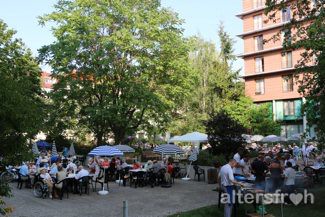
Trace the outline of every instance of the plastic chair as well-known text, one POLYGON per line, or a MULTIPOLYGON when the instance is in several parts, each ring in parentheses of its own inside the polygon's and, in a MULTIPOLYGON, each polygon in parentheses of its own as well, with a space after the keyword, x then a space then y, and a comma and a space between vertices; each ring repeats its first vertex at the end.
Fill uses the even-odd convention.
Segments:
POLYGON ((27 175, 25 176, 19 173, 18 173, 17 188, 22 189, 22 186, 25 181, 26 188, 28 184, 29 186, 30 184, 30 179, 29 175, 27 175))
MULTIPOLYGON (((53 184, 52 195, 54 194, 54 190, 57 189, 61 190, 60 191, 60 193, 59 197, 61 201, 63 197, 63 195, 66 191, 67 197, 68 199, 69 197, 69 193, 68 188, 67 179, 64 179, 58 182, 56 182, 53 184), (62 185, 62 187, 58 187, 61 183, 62 185)), ((54 199, 54 197, 51 198, 54 199)))
POLYGON ((198 177, 198 181, 200 181, 200 177, 202 174, 205 182, 205 171, 203 169, 196 165, 194 165, 193 168, 195 171, 194 180, 197 175, 198 177))

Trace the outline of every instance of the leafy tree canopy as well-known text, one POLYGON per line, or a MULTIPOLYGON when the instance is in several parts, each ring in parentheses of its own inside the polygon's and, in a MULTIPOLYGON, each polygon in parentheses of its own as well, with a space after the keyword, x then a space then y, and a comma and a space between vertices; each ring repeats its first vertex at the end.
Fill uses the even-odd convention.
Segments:
POLYGON ((30 50, 26 48, 22 41, 14 38, 15 31, 8 28, 6 24, 0 20, 0 99, 1 103, 0 112, 0 156, 4 157, 4 161, 8 163, 19 163, 29 157, 25 155, 29 149, 27 145, 27 139, 32 137, 42 129, 43 117, 43 103, 40 86, 40 70, 36 61, 32 56, 30 50))
POLYGON ((59 110, 62 114, 57 114, 56 122, 64 125, 63 120, 76 120, 78 125, 84 125, 97 136, 97 144, 101 144, 105 136, 112 132, 118 144, 127 134, 133 134, 140 126, 163 125, 168 119, 171 111, 175 111, 176 103, 181 103, 188 89, 187 46, 182 36, 181 21, 175 13, 162 7, 159 0, 66 0, 60 1, 55 5, 55 11, 40 18, 40 24, 54 23, 53 34, 56 38, 55 42, 40 49, 40 59, 51 66, 58 81, 51 96, 54 104, 59 105, 59 110))

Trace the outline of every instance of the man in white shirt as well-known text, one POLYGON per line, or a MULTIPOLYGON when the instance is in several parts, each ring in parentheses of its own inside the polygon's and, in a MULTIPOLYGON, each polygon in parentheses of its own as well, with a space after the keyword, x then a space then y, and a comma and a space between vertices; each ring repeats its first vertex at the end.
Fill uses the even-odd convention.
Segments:
POLYGON ((73 173, 76 173, 77 169, 77 168, 76 164, 69 160, 68 162, 69 162, 66 169, 68 170, 66 171, 73 171, 73 173))
POLYGON ((237 161, 233 159, 231 159, 228 164, 225 165, 221 167, 218 177, 219 181, 220 181, 221 187, 228 195, 227 195, 229 200, 228 203, 225 203, 224 214, 225 217, 231 217, 232 206, 233 202, 232 200, 233 196, 233 189, 234 191, 233 185, 235 184, 242 185, 242 184, 234 180, 233 168, 237 165, 237 161))
POLYGON ((290 154, 286 153, 288 154, 285 154, 285 158, 284 165, 286 166, 288 161, 289 162, 293 165, 291 166, 294 167, 296 166, 296 162, 295 161, 290 154))
POLYGON ((75 179, 77 179, 77 180, 83 177, 88 176, 89 176, 89 174, 88 170, 86 170, 82 167, 84 166, 79 166, 77 171, 78 171, 76 175, 75 174, 75 179))
POLYGON ((244 173, 242 172, 243 166, 241 164, 241 160, 243 152, 243 149, 241 148, 239 148, 237 152, 233 157, 233 158, 237 163, 233 169, 233 173, 236 175, 241 175, 244 173))

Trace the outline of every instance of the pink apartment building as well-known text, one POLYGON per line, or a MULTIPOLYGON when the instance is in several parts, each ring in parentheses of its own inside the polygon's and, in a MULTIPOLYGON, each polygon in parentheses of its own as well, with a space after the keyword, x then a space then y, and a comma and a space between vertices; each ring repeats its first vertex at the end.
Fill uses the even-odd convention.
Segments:
POLYGON ((51 77, 51 73, 49 72, 44 71, 42 72, 41 73, 41 79, 40 77, 41 83, 41 87, 44 91, 49 92, 53 89, 53 85, 57 82, 56 79, 55 79, 51 77))
POLYGON ((272 108, 274 120, 281 122, 282 132, 282 136, 289 137, 295 134, 308 132, 312 138, 315 130, 307 128, 307 124, 305 116, 301 113, 301 107, 304 100, 302 96, 298 93, 298 87, 293 76, 294 66, 300 58, 300 54, 302 50, 297 50, 284 52, 282 46, 283 40, 290 40, 291 31, 282 32, 279 35, 279 40, 271 40, 265 43, 264 42, 280 32, 284 24, 290 20, 292 15, 292 10, 288 7, 276 13, 276 22, 270 21, 264 13, 265 5, 265 0, 242 0, 243 4, 243 12, 237 15, 243 22, 243 33, 239 35, 244 41, 244 52, 241 56, 244 60, 244 66, 245 94, 253 99, 254 103, 269 103, 272 108))

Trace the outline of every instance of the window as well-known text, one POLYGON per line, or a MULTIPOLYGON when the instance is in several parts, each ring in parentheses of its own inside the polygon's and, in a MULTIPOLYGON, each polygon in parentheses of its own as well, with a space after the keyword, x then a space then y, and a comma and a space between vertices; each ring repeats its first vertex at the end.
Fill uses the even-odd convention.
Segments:
POLYGON ((287 8, 282 9, 282 22, 286 22, 290 21, 291 17, 291 14, 290 7, 285 7, 287 8))
POLYGON ((282 68, 292 68, 292 53, 291 51, 289 52, 283 52, 282 55, 282 64, 281 62, 282 68))
POLYGON ((263 50, 263 35, 259 35, 259 36, 254 37, 255 45, 255 51, 258 51, 263 50))
POLYGON ((256 15, 258 16, 254 16, 254 30, 262 29, 262 25, 263 27, 262 22, 262 15, 256 15))
POLYGON ((283 104, 283 110, 284 116, 291 116, 295 115, 295 105, 294 101, 284 101, 283 104))
POLYGON ((255 72, 258 73, 264 72, 264 58, 262 57, 258 57, 256 58, 255 59, 255 72))
POLYGON ((282 81, 283 92, 292 92, 293 90, 293 85, 294 87, 293 80, 293 75, 285 75, 287 76, 283 76, 282 79, 283 83, 282 81))
POLYGON ((264 79, 257 79, 259 80, 255 80, 256 84, 256 88, 255 93, 256 95, 260 95, 264 94, 264 79))
POLYGON ((263 0, 253 0, 253 8, 255 9, 260 8, 264 6, 264 4, 263 0))

